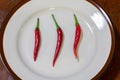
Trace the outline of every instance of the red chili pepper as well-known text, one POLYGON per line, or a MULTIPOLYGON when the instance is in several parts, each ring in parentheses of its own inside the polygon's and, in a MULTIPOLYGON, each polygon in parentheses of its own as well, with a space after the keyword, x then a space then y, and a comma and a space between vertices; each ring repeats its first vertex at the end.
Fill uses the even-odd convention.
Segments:
POLYGON ((35 41, 34 50, 34 54, 33 57, 35 62, 38 54, 40 43, 40 36, 39 23, 39 17, 37 20, 37 24, 35 30, 34 34, 35 32, 35 41))
POLYGON ((56 25, 57 31, 57 41, 56 48, 53 61, 53 68, 55 64, 59 54, 61 47, 63 39, 63 34, 62 30, 58 24, 53 14, 52 15, 53 19, 56 25))
POLYGON ((74 43, 73 47, 74 53, 75 58, 78 59, 78 56, 77 49, 80 38, 81 32, 81 28, 77 19, 76 15, 74 14, 75 23, 76 29, 75 36, 74 43))

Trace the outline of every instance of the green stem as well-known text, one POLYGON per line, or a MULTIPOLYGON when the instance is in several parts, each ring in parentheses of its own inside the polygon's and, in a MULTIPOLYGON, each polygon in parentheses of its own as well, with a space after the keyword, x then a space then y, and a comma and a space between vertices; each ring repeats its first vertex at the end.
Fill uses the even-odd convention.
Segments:
POLYGON ((79 25, 78 19, 77 18, 75 14, 74 13, 75 24, 78 25, 79 25))
POLYGON ((37 18, 37 22, 36 29, 39 29, 39 18, 37 18))
POLYGON ((56 25, 57 30, 59 27, 59 26, 53 14, 52 13, 52 17, 56 25))

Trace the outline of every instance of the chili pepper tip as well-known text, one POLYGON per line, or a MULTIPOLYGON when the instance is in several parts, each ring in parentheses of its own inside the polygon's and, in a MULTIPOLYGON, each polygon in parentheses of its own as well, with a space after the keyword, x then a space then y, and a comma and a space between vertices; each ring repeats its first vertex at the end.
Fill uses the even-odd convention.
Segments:
POLYGON ((36 61, 36 58, 34 56, 34 61, 36 61))
POLYGON ((54 14, 52 14, 52 17, 56 25, 57 30, 59 27, 59 26, 55 18, 54 14))
POLYGON ((52 64, 54 68, 55 64, 55 63, 52 64))
POLYGON ((55 55, 53 61, 52 65, 53 65, 54 68, 57 58, 57 55, 55 55))

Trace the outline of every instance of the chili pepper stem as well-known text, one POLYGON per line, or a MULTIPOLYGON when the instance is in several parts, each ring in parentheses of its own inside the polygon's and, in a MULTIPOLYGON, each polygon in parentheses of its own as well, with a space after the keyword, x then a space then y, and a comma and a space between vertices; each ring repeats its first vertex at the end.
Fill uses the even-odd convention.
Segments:
POLYGON ((56 25, 57 30, 59 27, 59 26, 53 14, 52 13, 52 17, 56 25))
POLYGON ((39 18, 37 18, 37 22, 36 29, 39 29, 39 18))
POLYGON ((74 13, 75 24, 78 25, 79 25, 78 19, 77 18, 75 14, 74 13))

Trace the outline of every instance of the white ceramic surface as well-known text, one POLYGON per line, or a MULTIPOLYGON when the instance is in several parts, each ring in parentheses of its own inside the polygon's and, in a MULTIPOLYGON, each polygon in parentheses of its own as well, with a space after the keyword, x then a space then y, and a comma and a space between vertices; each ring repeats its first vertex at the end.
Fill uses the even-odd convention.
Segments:
POLYGON ((21 79, 26 80, 89 80, 93 78, 102 68, 106 62, 108 58, 110 52, 111 46, 111 35, 110 31, 109 26, 103 15, 102 15, 100 11, 87 1, 75 0, 32 0, 27 3, 15 12, 15 13, 11 18, 6 27, 4 35, 4 40, 3 44, 5 56, 9 65, 11 68, 21 79), (61 52, 59 57, 54 68, 52 66, 52 62, 56 45, 57 37, 56 29, 55 25, 51 16, 51 14, 54 14, 57 20, 63 31, 64 35, 64 40, 61 52), (82 36, 80 42, 78 51, 79 55, 79 61, 75 60, 73 53, 73 41, 74 43, 75 26, 74 19, 73 15, 76 14, 77 16, 82 29, 82 36), (38 17, 40 18, 40 22, 41 40, 41 46, 40 48, 38 57, 36 62, 35 63, 33 59, 34 39, 34 30, 36 25, 36 21, 38 17))

